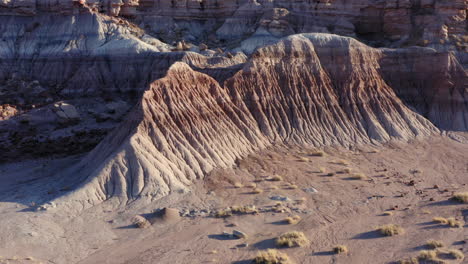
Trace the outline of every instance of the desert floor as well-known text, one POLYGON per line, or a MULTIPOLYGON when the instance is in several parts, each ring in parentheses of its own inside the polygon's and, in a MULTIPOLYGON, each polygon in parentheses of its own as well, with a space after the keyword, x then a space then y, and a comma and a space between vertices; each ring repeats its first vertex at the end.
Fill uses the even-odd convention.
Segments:
MULTIPOLYGON (((49 199, 38 191, 50 188, 50 196, 54 197, 70 190, 73 186, 57 186, 56 172, 77 161, 80 157, 55 160, 40 160, 0 165, 0 263, 78 263, 82 264, 107 263, 250 263, 258 251, 274 247, 287 254, 294 263, 390 263, 410 257, 416 257, 429 239, 440 240, 446 245, 442 250, 457 249, 468 255, 468 233, 465 224, 468 220, 468 204, 459 203, 450 199, 454 193, 468 191, 468 134, 460 133, 417 140, 408 143, 391 142, 381 146, 355 146, 348 149, 331 147, 323 149, 324 155, 320 157, 315 149, 295 146, 280 146, 262 151, 239 161, 236 168, 217 170, 195 183, 190 193, 175 193, 159 201, 138 200, 128 204, 116 206, 115 201, 108 201, 77 214, 56 208, 37 210, 37 205, 49 199), (302 231, 311 242, 304 247, 278 248, 274 240, 281 234, 289 231, 302 231), (255 206, 258 212, 253 214, 237 214, 227 217, 214 217, 214 213, 231 206, 255 206), (399 224, 405 233, 393 236, 383 236, 376 229, 385 224, 399 224), (161 217, 152 212, 161 207, 177 208, 184 215, 179 219, 175 217, 161 217), (452 217, 461 222, 462 227, 452 227, 434 222, 433 217, 452 217), (153 224, 147 228, 138 228, 131 223, 135 215, 143 215, 153 224), (248 234, 247 238, 235 239, 222 234, 237 229, 248 234), (350 252, 343 254, 334 254, 333 247, 338 244, 346 245, 350 252), (290 224, 284 221, 287 216, 300 216, 298 223, 290 224), (278 174, 283 180, 273 181, 278 174)), ((467 263, 443 253, 440 257, 448 263, 467 263)))

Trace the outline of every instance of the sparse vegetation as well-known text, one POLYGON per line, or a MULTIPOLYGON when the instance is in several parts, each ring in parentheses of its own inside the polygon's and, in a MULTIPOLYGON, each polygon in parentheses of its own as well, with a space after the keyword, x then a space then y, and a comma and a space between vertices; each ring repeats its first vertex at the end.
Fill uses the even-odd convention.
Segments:
POLYGON ((350 178, 350 179, 357 180, 367 180, 368 178, 365 174, 361 173, 355 173, 351 175, 350 178))
POLYGON ((304 162, 309 162, 310 161, 309 158, 304 157, 300 157, 299 160, 299 161, 304 162))
POLYGON ((253 191, 254 194, 258 194, 263 193, 263 189, 257 188, 256 187, 253 191))
POLYGON ((136 215, 132 220, 133 224, 137 226, 139 228, 147 228, 152 225, 151 224, 146 218, 140 215, 136 215))
POLYGON ((218 210, 214 215, 215 217, 219 218, 223 218, 231 216, 234 214, 254 214, 258 213, 258 212, 257 208, 253 205, 247 205, 245 206, 233 206, 223 209, 218 210))
POLYGON ((237 183, 234 183, 234 187, 237 188, 242 188, 243 186, 243 184, 239 182, 235 182, 237 183))
POLYGON ((400 264, 419 264, 419 262, 417 258, 412 257, 412 258, 401 260, 396 263, 400 264))
POLYGON ((345 254, 349 252, 349 251, 346 245, 338 245, 334 247, 333 250, 336 254, 345 254))
POLYGON ((404 233, 404 229, 398 225, 394 224, 388 224, 379 227, 378 230, 382 235, 389 236, 399 235, 404 233))
POLYGON ((448 220, 446 218, 442 217, 434 217, 432 220, 437 223, 443 224, 447 224, 448 222, 448 220))
POLYGON ((393 215, 393 212, 391 211, 386 211, 382 214, 385 216, 389 216, 393 215))
MULTIPOLYGON (((437 255, 437 251, 433 250, 421 250, 417 258, 419 260, 428 261, 440 261, 440 260, 437 255)), ((437 263, 439 262, 435 262, 437 263)))
POLYGON ((283 181, 283 178, 282 177, 278 175, 274 175, 271 179, 271 181, 283 181))
POLYGON ((465 256, 464 255, 462 251, 455 249, 450 249, 449 248, 448 253, 452 258, 457 259, 464 259, 465 256))
POLYGON ((284 253, 279 252, 278 250, 273 249, 269 249, 267 250, 258 252, 256 257, 255 257, 253 262, 257 264, 291 264, 292 262, 290 261, 288 256, 284 253))
POLYGON ((455 193, 452 198, 452 199, 462 203, 468 203, 468 192, 461 192, 459 193, 455 193))
POLYGON ((326 172, 326 168, 322 167, 321 166, 318 170, 319 173, 325 173, 326 172))
POLYGON ((454 217, 449 217, 451 218, 447 218, 448 224, 451 227, 461 227, 463 226, 463 222, 455 219, 454 217))
POLYGON ((461 227, 463 226, 463 222, 459 220, 457 220, 453 217, 446 218, 442 217, 435 217, 434 216, 433 221, 440 224, 447 225, 451 227, 461 227))
POLYGON ((435 240, 429 240, 428 242, 427 240, 426 246, 429 248, 434 249, 444 247, 444 246, 443 242, 435 240))
POLYGON ((290 231, 292 232, 288 232, 284 233, 277 238, 276 243, 277 246, 288 247, 302 247, 308 245, 310 242, 304 234, 304 233, 296 231, 290 231))
POLYGON ((245 186, 248 188, 255 188, 258 186, 254 183, 250 183, 245 186))
POLYGON ((341 172, 346 173, 348 174, 351 173, 351 169, 350 168, 347 168, 343 169, 344 170, 341 172))
POLYGON ((301 198, 296 200, 296 201, 298 204, 302 204, 306 202, 304 201, 308 200, 304 197, 301 198))
POLYGON ((298 186, 294 184, 292 184, 290 183, 287 188, 292 189, 298 189, 298 186))
POLYGON ((316 151, 312 152, 308 155, 313 156, 323 157, 325 156, 325 152, 321 151, 316 151))
POLYGON ((291 217, 286 217, 284 221, 288 223, 289 224, 297 224, 301 219, 302 218, 298 215, 295 215, 291 217))

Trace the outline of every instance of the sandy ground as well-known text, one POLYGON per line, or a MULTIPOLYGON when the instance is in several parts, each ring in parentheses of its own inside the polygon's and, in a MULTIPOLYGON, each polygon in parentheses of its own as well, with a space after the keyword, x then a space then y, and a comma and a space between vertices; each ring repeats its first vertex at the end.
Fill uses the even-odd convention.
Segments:
MULTIPOLYGON (((452 228, 434 223, 431 219, 436 216, 453 217, 464 222, 468 222, 468 205, 450 201, 453 192, 468 191, 468 144, 459 141, 468 135, 459 134, 456 141, 442 136, 405 143, 393 142, 377 147, 325 148, 323 157, 309 155, 314 149, 295 147, 279 147, 263 151, 239 161, 235 168, 215 171, 202 180, 195 183, 190 193, 173 195, 156 202, 137 201, 114 209, 106 202, 74 216, 56 207, 46 211, 35 211, 35 203, 42 203, 67 191, 74 186, 59 186, 51 175, 76 161, 79 157, 56 160, 43 160, 0 165, 0 263, 78 263, 82 264, 107 263, 250 263, 259 250, 276 247, 275 238, 282 233, 295 230, 304 232, 310 241, 308 246, 296 248, 279 248, 296 263, 389 263, 417 255, 428 239, 442 240, 447 248, 461 250, 468 256, 468 237, 467 226, 452 228), (204 210, 211 212, 235 205, 253 205, 261 209, 261 213, 220 218, 210 217, 204 210), (192 216, 170 221, 151 216, 154 209, 170 206, 181 210, 195 210, 192 216), (377 227, 386 224, 397 224, 404 228, 405 234, 386 237, 375 231, 377 227), (132 218, 138 214, 144 215, 153 222, 151 227, 142 230, 132 225, 132 218), (247 239, 231 239, 221 234, 225 231, 231 233, 235 228, 248 234, 247 239), (287 197, 288 201, 283 201, 284 212, 273 212, 272 207, 277 201, 270 198, 287 197), (330 250, 337 244, 347 245, 350 253, 337 255, 330 250), (234 188, 235 182, 246 186, 254 182, 263 193, 254 193, 251 187, 234 188), (302 219, 296 224, 286 224, 283 219, 298 214, 302 219), (352 179, 353 173, 362 173, 367 179, 352 179), (281 175, 283 181, 269 181, 273 175, 281 175), (390 210, 393 215, 382 215, 390 210), (43 190, 50 190, 47 197, 43 190)), ((446 259, 447 263, 467 263, 467 260, 446 259)))

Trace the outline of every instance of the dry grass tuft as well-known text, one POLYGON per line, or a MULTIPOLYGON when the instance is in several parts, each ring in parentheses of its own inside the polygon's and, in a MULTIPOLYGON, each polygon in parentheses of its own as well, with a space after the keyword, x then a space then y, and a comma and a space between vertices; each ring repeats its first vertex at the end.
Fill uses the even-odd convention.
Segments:
POLYGON ((433 217, 432 221, 433 220, 435 222, 442 224, 448 224, 448 220, 446 218, 442 217, 433 217))
POLYGON ((325 152, 321 151, 316 151, 312 152, 308 155, 313 156, 323 157, 325 156, 325 152))
POLYGON ((419 264, 419 260, 416 258, 412 257, 412 258, 401 260, 396 263, 400 264, 419 264))
POLYGON ((289 224, 297 224, 301 219, 302 218, 298 215, 297 215, 290 217, 286 217, 284 221, 288 223, 289 224))
POLYGON ((296 202, 298 204, 304 204, 305 203, 307 199, 304 197, 297 199, 296 202))
POLYGON ((277 238, 276 243, 277 246, 294 247, 302 247, 308 245, 310 242, 306 237, 303 232, 293 231, 292 232, 288 232, 284 233, 277 238))
POLYGON ((390 236, 399 235, 404 233, 404 229, 398 225, 394 224, 387 224, 389 225, 384 225, 379 227, 378 230, 380 233, 386 236, 390 236))
POLYGON ((450 249, 449 248, 448 253, 452 258, 457 259, 464 259, 465 257, 462 251, 455 249, 450 249))
POLYGON ((389 216, 393 215, 393 212, 391 211, 386 211, 382 214, 385 216, 389 216))
POLYGON ((350 179, 357 180, 367 180, 368 178, 365 174, 361 173, 355 173, 351 175, 350 178, 350 179))
POLYGON ((229 209, 221 209, 219 210, 215 213, 215 217, 219 218, 223 218, 228 217, 233 215, 231 210, 229 209))
POLYGON ((351 169, 350 168, 347 168, 343 169, 344 170, 341 172, 346 173, 348 174, 351 173, 351 169))
POLYGON ((271 186, 270 189, 275 190, 279 189, 279 187, 277 186, 271 186))
POLYGON ((254 259, 253 262, 257 264, 292 264, 292 262, 290 261, 288 256, 284 253, 279 252, 278 250, 273 249, 269 249, 266 251, 262 251, 257 253, 257 255, 254 259))
POLYGON ((283 181, 283 178, 282 177, 278 175, 274 175, 271 179, 271 181, 283 181))
POLYGON ((459 193, 455 193, 452 198, 453 199, 462 203, 468 203, 468 192, 461 192, 459 193))
POLYGON ((455 219, 454 217, 449 217, 451 218, 447 218, 448 224, 451 227, 463 227, 464 222, 455 219))
POLYGON ((298 189, 298 186, 294 184, 292 184, 290 183, 287 188, 290 189, 298 189))
POLYGON ((310 159, 305 157, 299 157, 299 161, 304 162, 310 162, 310 159))
POLYGON ((427 261, 431 261, 437 263, 439 263, 440 260, 437 255, 437 251, 433 250, 421 250, 417 258, 419 260, 427 261))
POLYGON ((326 168, 322 167, 321 166, 318 170, 319 173, 325 173, 326 172, 326 168))
POLYGON ((235 182, 237 183, 234 183, 234 187, 237 188, 242 188, 243 186, 243 184, 239 182, 235 182))
POLYGON ((251 188, 255 188, 258 186, 254 183, 250 183, 248 184, 244 187, 251 188))
POLYGON ((259 194, 263 193, 263 190, 259 188, 255 188, 252 192, 255 194, 259 194))
POLYGON ((334 247, 333 250, 336 254, 345 254, 349 252, 349 251, 346 245, 338 245, 334 247))
POLYGON ((132 219, 133 224, 137 226, 139 228, 147 228, 151 226, 151 224, 145 217, 138 215, 132 219))
POLYGON ((438 223, 441 224, 447 225, 451 227, 462 227, 464 223, 462 221, 458 220, 457 220, 453 217, 446 218, 442 217, 435 217, 434 216, 433 221, 438 223))
POLYGON ((223 209, 218 210, 214 215, 215 217, 219 218, 223 218, 231 216, 234 214, 254 214, 258 213, 258 209, 253 205, 248 205, 244 206, 233 206, 223 209))
POLYGON ((443 242, 435 240, 430 240, 426 242, 426 246, 432 249, 434 249, 444 247, 444 246, 443 242))

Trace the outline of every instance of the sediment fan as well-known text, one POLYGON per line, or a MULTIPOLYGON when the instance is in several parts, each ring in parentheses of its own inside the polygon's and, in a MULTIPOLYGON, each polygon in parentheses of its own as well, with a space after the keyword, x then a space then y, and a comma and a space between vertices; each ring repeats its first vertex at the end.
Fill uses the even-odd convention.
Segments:
POLYGON ((123 123, 78 164, 61 175, 77 185, 77 189, 55 201, 58 205, 85 208, 106 200, 122 205, 139 198, 158 199, 172 192, 187 190, 192 181, 202 177, 216 167, 227 167, 233 165, 236 159, 276 143, 288 143, 318 146, 384 142, 390 139, 406 139, 438 133, 438 129, 428 120, 406 107, 382 77, 380 63, 386 55, 383 50, 371 48, 353 39, 326 34, 302 34, 288 37, 273 45, 259 49, 240 71, 226 81, 223 86, 210 76, 193 70, 183 62, 175 62, 164 77, 153 82, 123 123))

